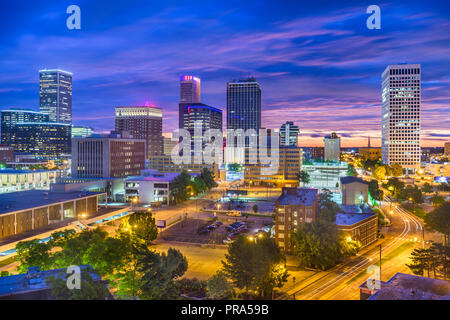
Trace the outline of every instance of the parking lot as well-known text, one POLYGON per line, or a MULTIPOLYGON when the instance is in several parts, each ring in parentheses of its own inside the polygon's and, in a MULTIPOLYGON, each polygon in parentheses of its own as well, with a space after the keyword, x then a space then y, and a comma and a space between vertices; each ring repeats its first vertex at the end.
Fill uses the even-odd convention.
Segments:
POLYGON ((250 220, 246 221, 239 221, 243 219, 223 219, 215 221, 211 220, 193 219, 188 218, 163 231, 158 238, 164 241, 173 241, 206 244, 220 244, 232 242, 239 234, 244 234, 253 235, 266 226, 268 222, 261 219, 250 220))

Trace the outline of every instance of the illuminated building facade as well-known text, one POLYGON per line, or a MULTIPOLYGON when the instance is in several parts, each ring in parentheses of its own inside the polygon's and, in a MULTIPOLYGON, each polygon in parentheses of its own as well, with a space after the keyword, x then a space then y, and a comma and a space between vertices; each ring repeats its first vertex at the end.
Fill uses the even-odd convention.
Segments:
POLYGON ((382 163, 390 165, 397 163, 403 167, 405 174, 413 174, 420 166, 420 141, 421 85, 421 68, 420 64, 401 64, 399 65, 389 65, 382 74, 382 163))
POLYGON ((289 253, 292 253, 293 249, 291 238, 292 234, 298 230, 299 225, 306 223, 311 223, 316 221, 318 216, 318 190, 311 188, 283 188, 282 193, 275 203, 275 240, 282 251, 289 253))
POLYGON ((16 124, 10 128, 9 145, 13 147, 16 154, 28 155, 32 155, 38 158, 42 158, 55 159, 64 154, 70 154, 71 146, 71 125, 69 124, 49 122, 22 122, 16 124))
POLYGON ((77 138, 75 137, 84 138, 90 137, 93 133, 94 132, 92 128, 91 127, 83 126, 77 126, 73 125, 72 128, 72 138, 77 138))
POLYGON ((299 131, 299 127, 295 125, 292 121, 288 121, 281 126, 280 131, 280 146, 297 146, 298 140, 299 131))
POLYGON ((142 139, 146 141, 147 148, 146 153, 147 160, 149 157, 163 154, 162 120, 162 109, 152 106, 132 106, 128 107, 115 107, 115 131, 129 131, 135 139, 142 139))
POLYGON ((49 121, 54 122, 70 124, 72 123, 72 73, 57 69, 47 69, 39 71, 40 77, 40 111, 49 115, 49 121))
POLYGON ((340 155, 341 143, 340 139, 334 131, 331 135, 327 136, 324 137, 324 161, 332 162, 336 162, 336 163, 340 162, 340 155))
POLYGON ((185 75, 180 77, 180 103, 200 103, 201 91, 201 83, 200 78, 188 75, 185 75))
POLYGON ((74 138, 72 141, 72 176, 78 178, 121 178, 133 175, 139 175, 141 170, 145 168, 145 159, 146 141, 130 138, 124 138, 120 135, 112 135, 101 137, 93 136, 86 138, 74 138))
MULTIPOLYGON (((238 129, 242 129, 245 131, 249 129, 254 129, 257 136, 261 127, 261 89, 259 84, 254 77, 235 81, 227 82, 227 130, 230 129, 234 130, 238 129)), ((232 137, 227 137, 228 146, 232 145, 237 146, 237 139, 231 141, 232 137)), ((249 146, 249 137, 245 137, 245 146, 249 146)))

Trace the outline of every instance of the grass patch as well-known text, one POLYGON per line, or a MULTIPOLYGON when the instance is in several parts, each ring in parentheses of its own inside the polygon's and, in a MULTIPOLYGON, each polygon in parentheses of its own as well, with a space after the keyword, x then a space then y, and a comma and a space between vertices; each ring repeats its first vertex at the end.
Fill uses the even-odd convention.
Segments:
POLYGON ((426 213, 423 208, 422 208, 418 206, 414 206, 407 204, 409 205, 402 205, 402 207, 412 213, 418 217, 422 219, 424 219, 426 215, 426 213))

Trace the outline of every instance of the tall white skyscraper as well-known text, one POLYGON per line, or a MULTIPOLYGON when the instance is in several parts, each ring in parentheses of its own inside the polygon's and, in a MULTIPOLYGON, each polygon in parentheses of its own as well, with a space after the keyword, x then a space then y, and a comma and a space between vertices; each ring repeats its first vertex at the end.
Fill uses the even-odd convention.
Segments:
POLYGON ((185 75, 186 76, 181 76, 180 81, 180 103, 200 103, 201 86, 201 82, 199 78, 193 76, 185 75))
POLYGON ((331 135, 327 136, 324 137, 324 159, 325 161, 336 162, 336 163, 340 162, 340 155, 341 141, 340 139, 334 131, 331 135))
POLYGON ((401 64, 397 65, 389 65, 382 74, 382 163, 391 165, 397 163, 403 167, 406 174, 414 173, 420 166, 420 123, 421 101, 421 68, 420 64, 401 64))
POLYGON ((288 121, 281 126, 280 131, 280 146, 297 146, 299 130, 299 127, 292 122, 293 121, 288 121))
POLYGON ((72 124, 72 73, 58 69, 46 70, 39 70, 40 78, 40 111, 43 113, 48 114, 51 122, 55 122, 68 124, 72 124))

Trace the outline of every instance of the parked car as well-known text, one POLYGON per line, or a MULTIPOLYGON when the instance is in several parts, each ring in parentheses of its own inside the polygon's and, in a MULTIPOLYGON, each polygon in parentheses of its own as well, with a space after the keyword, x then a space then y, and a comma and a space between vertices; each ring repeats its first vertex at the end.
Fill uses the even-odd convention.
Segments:
POLYGON ((205 235, 209 233, 210 231, 206 228, 203 229, 198 232, 200 235, 205 235))

